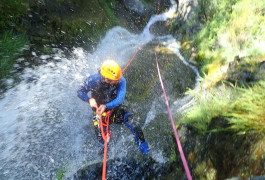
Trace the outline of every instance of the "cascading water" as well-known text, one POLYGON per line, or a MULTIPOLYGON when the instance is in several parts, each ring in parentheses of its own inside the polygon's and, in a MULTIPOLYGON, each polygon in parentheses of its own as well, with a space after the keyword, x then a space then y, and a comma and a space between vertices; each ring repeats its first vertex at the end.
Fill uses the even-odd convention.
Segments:
MULTIPOLYGON (((60 50, 52 58, 53 60, 43 65, 33 68, 26 68, 21 76, 22 81, 20 83, 3 94, 0 103, 0 136, 1 140, 0 145, 0 179, 55 179, 57 173, 61 170, 67 171, 66 176, 70 177, 81 168, 85 165, 98 163, 102 161, 102 154, 97 154, 100 149, 94 136, 94 131, 89 120, 91 113, 87 103, 82 102, 76 95, 77 90, 84 79, 91 74, 96 73, 102 61, 108 58, 115 59, 120 65, 124 67, 138 47, 146 44, 155 38, 163 39, 163 37, 156 37, 149 32, 151 25, 158 21, 163 21, 167 19, 171 13, 176 12, 176 3, 172 2, 173 6, 168 12, 157 16, 153 16, 144 30, 141 34, 132 34, 125 29, 120 27, 115 27, 109 30, 93 54, 86 53, 81 47, 74 50, 71 58, 66 58, 60 50)), ((124 142, 132 137, 127 133, 129 137, 123 136, 122 140, 114 145, 118 148, 124 142)), ((113 158, 116 149, 110 149, 109 154, 109 158, 113 158)), ((126 156, 127 152, 124 150, 118 154, 121 157, 126 156)), ((152 154, 154 159, 159 158, 157 154, 152 154)), ((164 39, 170 40, 173 37, 166 36, 164 39)))

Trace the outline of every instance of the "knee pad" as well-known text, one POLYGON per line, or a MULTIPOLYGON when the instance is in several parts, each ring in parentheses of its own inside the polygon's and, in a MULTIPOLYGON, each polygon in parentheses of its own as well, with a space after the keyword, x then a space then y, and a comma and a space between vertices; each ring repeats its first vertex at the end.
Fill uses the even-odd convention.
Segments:
POLYGON ((128 122, 132 119, 133 115, 134 114, 129 113, 125 113, 123 119, 124 122, 128 122))

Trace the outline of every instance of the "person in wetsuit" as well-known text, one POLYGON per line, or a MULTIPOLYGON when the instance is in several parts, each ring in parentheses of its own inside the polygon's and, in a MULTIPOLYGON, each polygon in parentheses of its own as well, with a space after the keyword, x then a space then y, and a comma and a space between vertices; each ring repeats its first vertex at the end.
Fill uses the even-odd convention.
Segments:
POLYGON ((144 135, 141 128, 137 123, 132 120, 132 114, 128 112, 127 108, 122 104, 125 98, 126 92, 126 79, 122 75, 122 71, 119 65, 115 61, 111 60, 106 60, 102 65, 99 73, 94 74, 88 77, 84 82, 83 86, 77 91, 78 97, 84 101, 88 102, 93 110, 100 114, 105 112, 111 110, 110 122, 117 123, 124 123, 130 130, 134 136, 134 139, 140 150, 144 154, 148 154, 149 150, 148 144, 145 140, 144 135), (88 95, 89 91, 91 94, 91 96, 88 95))

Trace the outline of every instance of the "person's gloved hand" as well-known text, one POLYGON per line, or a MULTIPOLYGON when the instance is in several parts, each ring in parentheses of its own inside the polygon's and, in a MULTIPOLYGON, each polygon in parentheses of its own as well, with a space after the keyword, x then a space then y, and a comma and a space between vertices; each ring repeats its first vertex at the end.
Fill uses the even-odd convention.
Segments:
POLYGON ((97 110, 98 106, 95 99, 94 98, 90 98, 88 101, 89 105, 90 103, 91 108, 96 108, 97 110))
POLYGON ((148 144, 147 142, 142 142, 139 144, 139 148, 142 154, 148 154, 149 153, 149 149, 148 144))
POLYGON ((107 109, 106 105, 100 105, 97 110, 97 113, 101 115, 104 111, 105 113, 106 108, 107 109))

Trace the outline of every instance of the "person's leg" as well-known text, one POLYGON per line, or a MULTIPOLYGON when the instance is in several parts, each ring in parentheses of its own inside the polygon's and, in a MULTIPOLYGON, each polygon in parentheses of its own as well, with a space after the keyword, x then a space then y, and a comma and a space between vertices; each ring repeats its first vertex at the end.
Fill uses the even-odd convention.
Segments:
POLYGON ((125 113, 124 116, 124 124, 129 128, 131 132, 134 136, 135 141, 138 145, 139 142, 144 142, 145 140, 144 135, 141 128, 138 124, 139 123, 134 122, 133 119, 133 115, 130 113, 125 113))
POLYGON ((148 154, 149 150, 149 148, 147 143, 145 140, 143 132, 140 126, 137 122, 133 120, 133 115, 130 113, 128 113, 126 106, 121 106, 113 111, 113 119, 115 123, 124 123, 130 130, 134 137, 134 139, 136 143, 139 147, 142 153, 144 154, 148 154))
POLYGON ((133 120, 133 115, 129 113, 125 113, 124 118, 124 124, 129 128, 131 132, 134 136, 135 143, 139 146, 140 151, 144 154, 148 154, 149 152, 149 148, 147 142, 145 140, 143 132, 139 124, 134 121, 133 120))

